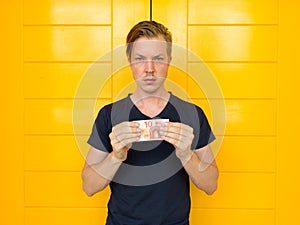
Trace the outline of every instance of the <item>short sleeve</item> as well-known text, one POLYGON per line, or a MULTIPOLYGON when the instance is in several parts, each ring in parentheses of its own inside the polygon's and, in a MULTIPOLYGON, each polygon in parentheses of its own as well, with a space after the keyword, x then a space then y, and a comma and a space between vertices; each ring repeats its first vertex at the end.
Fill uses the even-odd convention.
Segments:
POLYGON ((209 144, 216 139, 211 128, 206 116, 202 109, 200 107, 196 107, 197 109, 198 116, 200 125, 198 129, 200 130, 196 130, 195 135, 198 139, 195 149, 198 149, 204 147, 209 144))
POLYGON ((109 108, 110 107, 106 106, 100 110, 96 119, 93 125, 91 134, 87 142, 88 144, 97 149, 103 151, 107 152, 111 152, 112 151, 112 147, 110 143, 109 135, 111 131, 112 127, 110 117, 109 108))

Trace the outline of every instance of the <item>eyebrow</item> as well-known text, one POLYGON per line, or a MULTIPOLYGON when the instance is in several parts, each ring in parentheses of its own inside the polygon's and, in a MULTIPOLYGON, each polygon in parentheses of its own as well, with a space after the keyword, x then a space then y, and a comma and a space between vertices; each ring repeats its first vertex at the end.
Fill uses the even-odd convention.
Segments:
MULTIPOLYGON (((151 58, 163 57, 165 56, 161 53, 159 54, 154 56, 151 58)), ((134 57, 146 57, 144 55, 140 54, 135 54, 134 57)))

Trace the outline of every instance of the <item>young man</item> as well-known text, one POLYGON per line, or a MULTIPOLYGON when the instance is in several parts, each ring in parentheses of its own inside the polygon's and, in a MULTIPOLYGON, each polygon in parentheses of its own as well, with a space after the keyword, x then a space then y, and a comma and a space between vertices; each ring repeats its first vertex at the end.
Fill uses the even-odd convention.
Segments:
POLYGON ((92 133, 88 141, 91 146, 82 173, 83 189, 89 197, 102 190, 109 185, 111 190, 111 194, 108 207, 107 225, 184 225, 189 224, 190 201, 189 177, 196 187, 210 195, 217 189, 218 170, 209 143, 215 139, 207 120, 202 110, 198 107, 182 100, 173 95, 165 89, 164 84, 172 57, 171 58, 172 39, 171 34, 166 27, 154 21, 142 21, 132 28, 127 37, 127 55, 131 70, 136 83, 136 91, 125 98, 101 109, 95 122, 92 133), (154 119, 166 119, 170 122, 162 123, 154 131, 159 133, 159 140, 141 141, 142 131, 138 121, 143 120, 152 123, 154 119))

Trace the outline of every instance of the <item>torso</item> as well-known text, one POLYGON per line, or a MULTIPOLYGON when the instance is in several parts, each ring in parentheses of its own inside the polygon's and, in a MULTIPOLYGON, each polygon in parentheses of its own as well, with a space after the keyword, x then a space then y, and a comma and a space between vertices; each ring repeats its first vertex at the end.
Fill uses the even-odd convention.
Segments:
MULTIPOLYGON (((107 225, 124 224, 138 224, 149 225, 153 224, 178 225, 186 224, 188 220, 190 207, 189 190, 189 180, 188 176, 174 152, 174 146, 164 141, 153 141, 149 142, 138 142, 134 143, 128 152, 128 156, 115 175, 114 180, 110 184, 112 194, 108 205, 109 215, 107 225), (179 192, 172 192, 173 187, 179 189, 179 192)), ((168 101, 164 104, 159 104, 152 110, 148 110, 150 107, 141 108, 139 104, 135 104, 130 97, 130 101, 123 101, 121 106, 116 108, 116 112, 121 112, 117 109, 125 108, 125 105, 129 103, 128 107, 130 108, 128 117, 129 121, 150 119, 154 117, 163 118, 167 118, 174 122, 180 122, 180 117, 173 106, 168 101)))
MULTIPOLYGON (((111 197, 108 206, 109 211, 106 225, 127 224, 139 224, 150 225, 148 224, 180 225, 187 224, 188 220, 190 207, 189 190, 189 178, 182 165, 174 153, 174 146, 164 141, 162 142, 154 141, 144 143, 140 142, 134 143, 128 153, 128 157, 121 166, 110 184, 111 192, 111 197), (178 192, 169 191, 175 188, 182 190, 178 192)), ((198 149, 203 142, 206 145, 209 141, 210 128, 204 126, 200 137, 200 126, 205 116, 191 104, 183 101, 175 96, 171 95, 165 105, 160 104, 151 111, 137 106, 129 96, 113 104, 107 105, 100 111, 96 121, 96 129, 97 135, 104 147, 97 147, 97 143, 91 139, 90 144, 96 148, 101 149, 106 149, 107 152, 111 152, 112 148, 109 141, 109 134, 111 133, 112 127, 124 121, 144 120, 153 118, 153 115, 159 118, 168 119, 172 122, 181 122, 193 127, 197 138, 194 139, 195 143, 194 149, 198 149)))

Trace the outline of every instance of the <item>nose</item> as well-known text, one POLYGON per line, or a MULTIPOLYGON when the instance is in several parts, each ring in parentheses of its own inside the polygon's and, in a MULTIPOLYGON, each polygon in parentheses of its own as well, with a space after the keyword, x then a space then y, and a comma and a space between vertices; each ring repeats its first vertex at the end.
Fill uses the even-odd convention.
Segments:
POLYGON ((155 69, 154 67, 154 63, 153 60, 147 60, 145 66, 145 72, 149 73, 153 73, 155 69))

